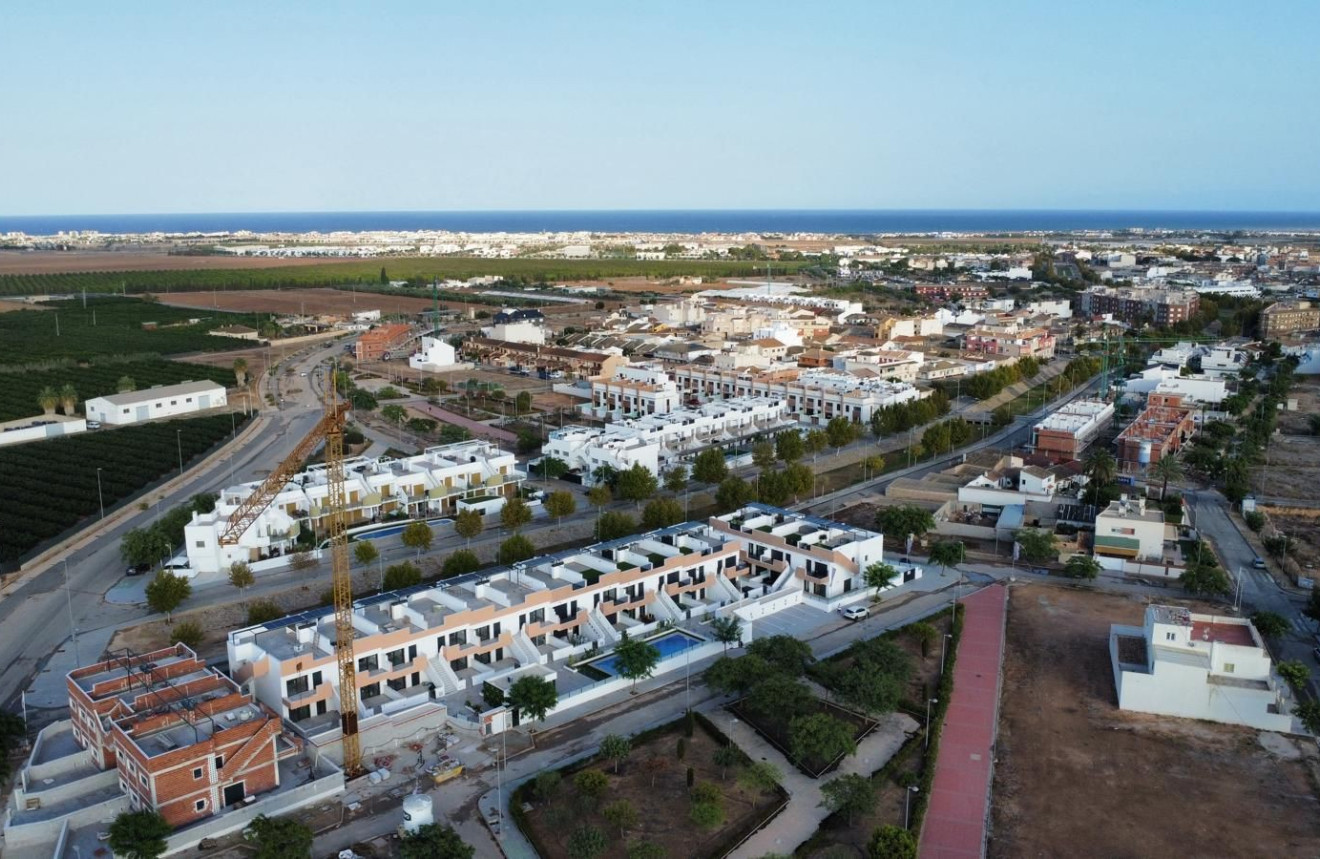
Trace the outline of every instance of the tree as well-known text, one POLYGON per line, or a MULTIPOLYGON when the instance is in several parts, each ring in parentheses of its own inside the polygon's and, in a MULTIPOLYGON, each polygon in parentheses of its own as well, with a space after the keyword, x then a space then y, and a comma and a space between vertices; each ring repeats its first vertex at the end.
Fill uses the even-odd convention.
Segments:
POLYGON ((1063 575, 1070 578, 1091 580, 1098 576, 1102 568, 1100 562, 1092 556, 1077 554, 1069 558, 1064 567, 1063 575))
POLYGON ((173 626, 170 636, 170 642, 176 644, 181 643, 195 651, 204 640, 205 632, 201 624, 196 621, 188 620, 173 626))
POLYGON ((666 859, 667 853, 666 849, 662 846, 653 842, 641 841, 628 845, 627 850, 627 859, 666 859))
POLYGON ((1287 634, 1292 629, 1286 617, 1280 614, 1270 611, 1257 611, 1251 617, 1251 621, 1262 636, 1277 638, 1287 634))
POLYGON ((1117 476, 1118 464, 1112 454, 1104 448, 1096 446, 1088 455, 1084 463, 1084 472, 1092 483, 1103 486, 1114 482, 1117 476))
POLYGON ((631 467, 619 473, 617 488, 622 499, 632 501, 638 504, 654 496, 658 488, 658 481, 655 475, 645 466, 640 463, 636 463, 631 467))
POLYGON ((899 575, 898 571, 892 566, 881 561, 877 561, 867 566, 864 571, 863 575, 866 586, 875 589, 875 599, 879 600, 879 591, 889 585, 891 581, 899 575))
POLYGON ((167 618, 167 623, 172 623, 172 614, 191 594, 192 589, 191 584, 187 579, 162 570, 146 585, 145 592, 148 605, 152 611, 165 614, 167 618))
POLYGON ((145 810, 121 812, 110 825, 108 843, 115 855, 131 859, 155 859, 163 854, 167 847, 166 838, 172 833, 172 828, 162 815, 155 811, 145 810))
POLYGON ((939 564, 941 568, 941 575, 946 575, 948 566, 957 566, 965 561, 965 546, 961 541, 951 540, 947 541, 940 541, 931 546, 929 557, 930 562, 939 564))
POLYGON ((560 524, 565 516, 571 516, 576 510, 576 501, 572 492, 565 490, 558 490, 548 494, 543 503, 548 514, 555 517, 560 524))
POLYGON ((776 449, 774 443, 769 441, 762 441, 755 443, 752 447, 752 454, 753 462, 757 468, 763 471, 767 471, 773 467, 777 458, 776 449))
POLYGON ((1183 475, 1182 463, 1175 454, 1162 457, 1151 466, 1149 472, 1151 476, 1161 480, 1162 484, 1160 499, 1167 498, 1168 485, 1171 480, 1175 481, 1181 479, 1183 475))
POLYGON ((729 476, 720 483, 716 493, 716 503, 719 510, 725 512, 737 510, 745 506, 753 497, 752 487, 743 479, 736 476, 729 476))
POLYGON ((1202 596, 1222 596, 1231 592, 1232 585, 1226 572, 1210 559, 1203 561, 1191 561, 1178 579, 1184 588, 1190 594, 1202 596))
POLYGON ((617 775, 620 763, 627 758, 631 751, 632 745, 630 739, 618 734, 608 734, 602 740, 600 746, 600 753, 602 757, 613 761, 614 771, 617 775))
POLYGON ((534 675, 526 675, 518 679, 510 686, 507 698, 507 705, 518 712, 520 716, 533 721, 543 721, 550 710, 554 709, 558 702, 558 694, 554 682, 534 675))
POLYGON ((742 754, 734 745, 726 744, 718 747, 712 757, 712 762, 721 769, 721 780, 727 780, 727 771, 729 767, 737 766, 744 759, 742 754))
POLYGON ((714 447, 701 451, 694 460, 692 476, 695 481, 706 484, 718 484, 728 476, 728 469, 725 456, 721 449, 714 447))
POLYGON ((762 659, 771 666, 793 677, 802 676, 814 659, 810 646, 805 642, 785 634, 756 638, 746 650, 749 655, 762 659))
POLYGON ((795 500, 813 491, 814 487, 815 476, 810 466, 799 462, 794 462, 786 467, 782 472, 787 490, 794 496, 795 500))
POLYGON ((172 547, 169 539, 160 528, 132 528, 125 533, 121 541, 120 552, 123 559, 126 563, 134 565, 159 563, 170 554, 172 547))
POLYGON ((63 410, 66 416, 73 416, 76 412, 77 403, 79 398, 76 390, 73 385, 69 383, 65 383, 59 390, 59 397, 62 404, 63 410))
POLYGON ((534 544, 525 535, 515 534, 500 544, 497 555, 498 562, 503 565, 509 565, 532 557, 536 551, 534 544))
MULTIPOLYGON (((1244 521, 1253 532, 1258 533, 1262 530, 1267 521, 1265 516, 1262 512, 1253 510, 1243 514, 1244 521)), ((1313 417, 1320 417, 1320 415, 1316 415, 1313 417)))
POLYGON ((246 384, 248 368, 248 363, 244 357, 238 357, 233 361, 232 368, 234 372, 237 386, 242 387, 246 384))
POLYGON ((608 845, 604 834, 594 826, 584 825, 574 830, 569 836, 567 844, 567 851, 570 859, 594 859, 604 853, 608 845))
POLYGON ((1314 735, 1320 735, 1320 702, 1314 701, 1305 701, 1296 705, 1293 712, 1308 731, 1314 735))
POLYGON ((263 814, 255 818, 249 825, 257 848, 255 855, 257 859, 292 859, 292 857, 310 857, 312 848, 313 836, 312 830, 304 824, 291 817, 270 818, 263 814))
POLYGON ((856 748, 850 725, 833 716, 822 712, 794 717, 789 724, 789 747, 793 756, 800 761, 810 760, 824 762, 829 762, 844 754, 852 754, 856 748))
POLYGON ((782 673, 775 672, 762 677, 750 690, 744 702, 747 709, 767 720, 784 721, 805 713, 811 706, 813 699, 811 692, 806 685, 796 678, 782 673))
POLYGON ((529 505, 522 499, 518 497, 512 497, 506 499, 504 504, 500 511, 500 517, 502 526, 516 533, 532 520, 532 511, 529 505))
POLYGON ((825 431, 829 444, 838 450, 850 443, 856 438, 857 428, 847 417, 838 416, 830 419, 826 426, 825 431))
POLYGON ((704 829, 711 829, 717 827, 724 821, 725 814, 721 801, 713 800, 693 801, 690 810, 690 818, 698 826, 704 829))
POLYGON ((450 578, 473 572, 481 568, 481 562, 475 553, 466 549, 461 549, 451 553, 443 563, 441 578, 450 578))
POLYGON ((884 457, 879 455, 871 455, 864 458, 861 463, 863 470, 863 480, 868 479, 877 475, 883 470, 885 463, 884 457))
POLYGON ((248 626, 253 626, 277 619, 284 615, 278 604, 269 599, 257 599, 248 604, 246 614, 248 626))
POLYGON ((1300 692, 1306 685, 1310 678, 1310 670, 1301 660, 1286 660, 1278 663, 1276 668, 1280 676, 1296 691, 1300 692))
POLYGON ((242 592, 255 583, 255 577, 249 565, 240 561, 235 561, 230 566, 228 576, 228 580, 230 584, 242 592))
POLYGON ((665 476, 664 483, 666 490, 674 494, 681 492, 686 488, 688 481, 688 472, 686 467, 682 465, 678 465, 668 471, 665 476))
POLYGON ((644 530, 653 530, 666 527, 682 522, 684 517, 682 505, 676 499, 665 497, 653 499, 644 506, 642 513, 641 523, 644 530))
POLYGON ((618 511, 609 511, 602 514, 598 519, 598 533, 599 539, 606 541, 628 536, 636 532, 637 528, 635 521, 628 514, 618 511))
POLYGON ((544 770, 537 774, 534 780, 536 796, 543 801, 550 801, 558 791, 562 778, 561 774, 554 770, 544 770))
POLYGON ((1020 555, 1029 561, 1039 563, 1055 560, 1058 553, 1056 538, 1052 531, 1030 528, 1023 528, 1015 532, 1015 540, 1020 548, 1020 555))
POLYGON ((708 685, 717 690, 729 694, 745 694, 775 669, 763 658, 754 654, 750 654, 736 658, 721 656, 707 669, 704 676, 708 685))
POLYGON ((116 384, 117 392, 122 393, 131 392, 136 389, 136 383, 133 377, 125 375, 119 378, 116 384))
POLYGON ((655 754, 645 759, 643 766, 649 777, 649 782, 651 787, 655 786, 656 778, 671 766, 671 760, 667 755, 655 754))
POLYGON ((533 401, 533 395, 527 391, 520 391, 515 398, 515 415, 520 415, 530 411, 533 401))
POLYGON ((802 458, 805 448, 801 434, 796 430, 787 430, 776 434, 775 439, 775 449, 777 458, 786 463, 792 463, 802 458))
POLYGON ((870 779, 858 774, 846 774, 830 780, 821 786, 822 800, 820 804, 831 812, 844 814, 850 827, 855 815, 868 813, 874 808, 876 800, 875 788, 870 779))
POLYGON ((422 521, 413 521, 403 528, 400 534, 400 541, 405 547, 415 549, 418 559, 423 551, 429 551, 433 543, 434 535, 430 526, 422 521))
POLYGON ((382 588, 387 591, 397 590, 414 586, 420 584, 422 577, 421 570, 411 562, 405 562, 387 567, 384 572, 382 588))
POLYGON ((397 404, 390 404, 381 408, 381 417, 387 421, 394 424, 399 425, 407 418, 407 412, 403 407, 397 404))
POLYGON ((471 539, 477 536, 483 531, 484 521, 482 514, 477 510, 473 509, 460 510, 454 520, 454 529, 457 534, 465 539, 470 547, 471 539))
POLYGON ((804 448, 805 452, 815 455, 821 452, 830 444, 830 440, 826 432, 817 428, 808 431, 804 439, 804 448))
POLYGON ((1228 500, 1235 505, 1240 504, 1250 490, 1248 468, 1243 458, 1231 458, 1224 465, 1224 488, 1223 493, 1228 500))
POLYGON ((726 653, 729 645, 739 642, 742 636, 742 622, 736 615, 730 614, 726 616, 717 617, 711 621, 710 630, 714 639, 722 644, 726 653))
POLYGON ((907 632, 919 642, 923 659, 928 655, 930 644, 939 638, 940 633, 936 627, 929 623, 921 621, 908 625, 907 632))
POLYGON ((361 540, 354 543, 354 557, 358 564, 362 566, 367 566, 379 559, 379 552, 374 544, 371 540, 361 540))
POLYGON ((782 778, 782 774, 775 765, 767 761, 754 761, 740 771, 738 775, 738 782, 742 787, 750 792, 760 793, 772 790, 779 784, 782 778))
POLYGON ((475 849, 463 842, 458 834, 451 826, 435 823, 420 826, 415 832, 406 834, 402 837, 399 847, 399 859, 474 859, 475 849))
POLYGON ((911 831, 897 826, 887 824, 879 827, 875 830, 867 846, 867 859, 917 859, 917 840, 911 831))
POLYGON ((627 799, 621 799, 603 807, 601 814, 610 823, 618 828, 622 838, 628 830, 636 827, 639 821, 639 815, 635 807, 627 799))
POLYGON ((1313 587, 1308 598, 1307 604, 1302 608, 1302 614, 1320 624, 1320 588, 1313 587))
POLYGON ((660 657, 660 650, 648 642, 630 637, 625 630, 622 640, 614 647, 615 666, 620 676, 632 681, 633 691, 638 680, 648 678, 653 674, 660 657))
POLYGON ((928 511, 915 505, 901 505, 882 509, 876 513, 876 525, 884 534, 905 539, 909 536, 919 537, 935 528, 934 516, 928 511))

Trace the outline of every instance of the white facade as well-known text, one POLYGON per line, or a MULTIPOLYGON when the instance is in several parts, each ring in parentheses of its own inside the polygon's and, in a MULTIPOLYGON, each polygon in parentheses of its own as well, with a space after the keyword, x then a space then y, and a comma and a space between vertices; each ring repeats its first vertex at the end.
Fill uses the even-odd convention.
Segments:
POLYGON ((454 368, 458 366, 457 356, 455 348, 442 338, 430 336, 425 336, 421 338, 419 351, 410 356, 409 363, 411 368, 424 371, 436 372, 454 368))
POLYGON ((481 329, 483 337, 510 342, 542 345, 546 343, 545 331, 541 324, 523 320, 514 322, 500 323, 481 329))
POLYGON ((543 449, 544 454, 560 460, 589 479, 596 468, 606 465, 622 469, 640 463, 658 475, 662 467, 683 456, 714 445, 723 445, 743 438, 792 426, 793 422, 783 402, 761 397, 741 397, 639 418, 616 421, 602 428, 571 426, 552 431, 543 449))
POLYGON ((1111 502, 1107 509, 1096 515, 1094 554, 1138 560, 1159 560, 1163 558, 1166 539, 1166 526, 1163 512, 1157 509, 1147 509, 1144 497, 1132 500, 1124 499, 1111 502))
MULTIPOLYGON (((469 441, 426 449, 422 454, 401 459, 355 457, 344 461, 349 525, 377 522, 390 515, 418 518, 456 514, 458 501, 513 493, 526 475, 518 470, 515 456, 486 441, 469 441)), ((299 533, 308 528, 320 535, 329 492, 325 465, 315 465, 293 477, 233 545, 221 546, 219 540, 242 501, 260 486, 257 482, 224 488, 213 512, 195 515, 184 531, 189 566, 200 574, 225 570, 236 561, 250 563, 286 556, 296 550, 299 533)))
POLYGON ((680 397, 678 389, 663 366, 655 363, 627 365, 617 368, 612 378, 598 377, 591 380, 591 403, 586 408, 597 418, 617 418, 656 414, 666 414, 680 407, 680 397))
POLYGON ((1113 625, 1110 636, 1110 655, 1120 709, 1248 726, 1261 730, 1294 732, 1289 694, 1273 671, 1271 659, 1256 628, 1246 619, 1190 613, 1186 608, 1152 605, 1147 607, 1143 627, 1113 625))
POLYGON ((724 397, 767 397, 783 403, 792 417, 806 424, 823 425, 837 415, 854 422, 865 423, 881 408, 923 398, 925 393, 904 382, 889 382, 879 378, 863 378, 832 369, 790 370, 760 372, 712 370, 689 366, 674 368, 671 373, 682 395, 689 400, 717 402, 724 397))
POLYGON ((774 304, 823 309, 837 315, 839 320, 843 321, 854 315, 862 315, 865 309, 861 303, 831 298, 813 293, 801 287, 786 284, 766 282, 750 286, 724 290, 710 290, 698 293, 700 297, 744 300, 774 304))
POLYGON ((127 425, 153 420, 180 416, 227 405, 226 389, 215 382, 186 382, 176 385, 164 386, 88 399, 84 404, 86 418, 107 425, 127 425))
POLYGON ((1213 378, 1221 378, 1229 376, 1235 376, 1246 367, 1249 357, 1246 352, 1230 346, 1212 346, 1201 357, 1202 373, 1213 378))

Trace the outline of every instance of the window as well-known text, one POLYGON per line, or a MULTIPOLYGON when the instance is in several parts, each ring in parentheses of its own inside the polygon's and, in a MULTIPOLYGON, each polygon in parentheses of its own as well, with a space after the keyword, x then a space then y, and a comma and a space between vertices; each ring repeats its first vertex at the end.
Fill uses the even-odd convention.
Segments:
POLYGON ((195 540, 195 548, 206 548, 206 540, 195 540))
POLYGON ((396 667, 404 662, 404 649, 402 648, 387 652, 386 656, 391 666, 396 667))
POLYGON ((360 698, 365 699, 380 696, 381 688, 379 682, 363 686, 360 691, 360 698))
POLYGON ((358 660, 358 671, 363 671, 376 670, 378 667, 378 655, 370 655, 372 656, 363 657, 358 660))
POLYGON ((217 755, 215 761, 215 765, 217 770, 223 767, 224 761, 224 755, 217 755))
POLYGON ((1176 634, 1172 632, 1168 632, 1166 635, 1166 640, 1171 641, 1176 640, 1176 634))
POLYGON ((195 810, 200 812, 206 810, 207 801, 204 799, 200 799, 195 802, 195 810))
POLYGON ((1230 674, 1235 672, 1235 663, 1225 663, 1223 667, 1223 671, 1230 674))
POLYGON ((173 406, 177 405, 177 400, 171 400, 170 403, 171 406, 173 406))
POLYGON ((291 697, 308 691, 309 687, 308 678, 304 676, 292 679, 286 682, 287 697, 291 697))
POLYGON ((406 678, 402 677, 390 679, 387 683, 388 687, 396 691, 403 691, 406 687, 406 678))
POLYGON ((295 723, 306 719, 310 717, 311 713, 309 706, 304 705, 296 708, 290 708, 289 713, 289 720, 295 723))
POLYGON ((197 767, 192 770, 193 779, 198 780, 203 777, 203 770, 201 767, 197 767))
POLYGON ((144 788, 148 786, 148 781, 145 775, 140 775, 139 778, 141 784, 144 788))
POLYGON ((318 670, 312 673, 312 688, 316 688, 323 684, 323 678, 322 671, 318 670))

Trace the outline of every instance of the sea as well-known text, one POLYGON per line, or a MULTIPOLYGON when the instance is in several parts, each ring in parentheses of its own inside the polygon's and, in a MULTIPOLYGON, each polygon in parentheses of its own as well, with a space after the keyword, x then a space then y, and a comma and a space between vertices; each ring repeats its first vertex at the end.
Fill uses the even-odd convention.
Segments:
POLYGON ((42 236, 75 231, 97 231, 103 233, 214 233, 244 231, 275 233, 402 231, 505 232, 698 233, 812 233, 841 235, 1114 231, 1167 231, 1219 233, 1239 231, 1320 232, 1320 212, 1084 210, 747 210, 655 210, 292 212, 21 216, 0 216, 0 235, 11 232, 42 236))

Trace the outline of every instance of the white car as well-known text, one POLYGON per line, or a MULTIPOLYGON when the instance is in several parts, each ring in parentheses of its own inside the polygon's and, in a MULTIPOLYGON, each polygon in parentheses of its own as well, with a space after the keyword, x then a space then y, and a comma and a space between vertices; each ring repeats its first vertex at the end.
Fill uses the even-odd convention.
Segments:
POLYGON ((841 610, 842 616, 850 620, 859 621, 869 616, 869 609, 864 606, 851 606, 841 610))

